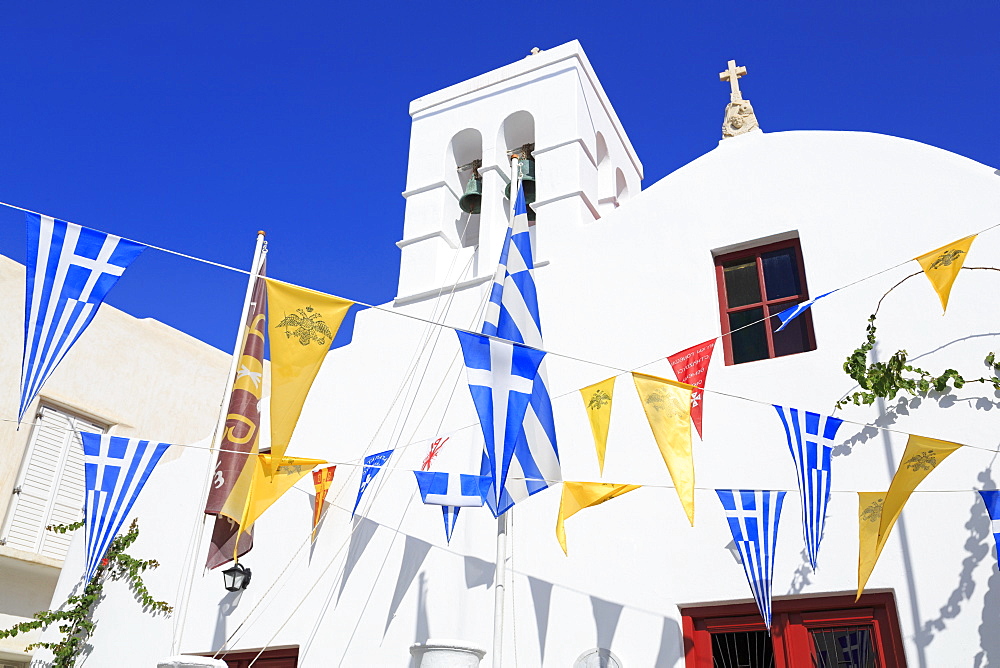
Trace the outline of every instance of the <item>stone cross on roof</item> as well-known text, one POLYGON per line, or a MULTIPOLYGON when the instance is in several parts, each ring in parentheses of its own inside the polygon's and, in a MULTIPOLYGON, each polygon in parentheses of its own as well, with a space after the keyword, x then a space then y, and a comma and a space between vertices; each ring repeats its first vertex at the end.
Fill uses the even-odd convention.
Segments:
POLYGON ((739 77, 747 74, 746 66, 737 66, 735 60, 729 60, 727 70, 719 73, 720 81, 729 81, 731 88, 731 101, 727 106, 722 129, 723 139, 759 130, 759 125, 749 100, 744 100, 741 93, 738 82, 739 77))
POLYGON ((742 97, 738 82, 738 78, 747 74, 746 66, 742 66, 736 67, 736 60, 728 60, 728 68, 726 71, 719 73, 720 80, 729 82, 731 86, 731 101, 735 102, 742 99, 742 97))

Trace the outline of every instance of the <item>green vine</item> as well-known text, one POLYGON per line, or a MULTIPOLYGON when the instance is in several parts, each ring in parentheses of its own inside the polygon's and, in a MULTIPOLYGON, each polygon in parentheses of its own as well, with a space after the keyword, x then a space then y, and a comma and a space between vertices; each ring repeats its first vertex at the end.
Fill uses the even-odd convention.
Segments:
MULTIPOLYGON (((57 642, 38 642, 27 646, 28 651, 40 648, 51 650, 55 658, 51 665, 55 668, 69 668, 73 666, 77 657, 83 650, 96 625, 92 618, 93 610, 102 598, 104 583, 108 580, 125 580, 144 611, 154 614, 172 612, 172 607, 165 602, 156 600, 149 592, 141 577, 142 572, 159 567, 157 560, 141 560, 124 553, 138 538, 139 532, 137 520, 133 520, 127 533, 115 537, 93 576, 81 594, 69 596, 65 604, 58 609, 35 613, 33 620, 19 623, 8 629, 0 631, 0 639, 6 638, 55 624, 63 635, 57 642)), ((63 534, 83 527, 84 521, 71 524, 48 526, 47 530, 63 534)))
POLYGON ((945 392, 949 389, 949 381, 956 390, 968 383, 990 383, 996 390, 1000 390, 1000 365, 997 361, 995 353, 990 352, 983 361, 993 375, 974 379, 965 379, 956 369, 948 369, 938 375, 908 363, 908 354, 906 350, 898 350, 885 362, 868 363, 868 356, 876 342, 876 313, 868 318, 866 341, 849 355, 843 365, 844 371, 862 388, 837 402, 838 409, 850 403, 857 405, 870 405, 878 398, 893 400, 901 391, 917 397, 932 391, 945 392))

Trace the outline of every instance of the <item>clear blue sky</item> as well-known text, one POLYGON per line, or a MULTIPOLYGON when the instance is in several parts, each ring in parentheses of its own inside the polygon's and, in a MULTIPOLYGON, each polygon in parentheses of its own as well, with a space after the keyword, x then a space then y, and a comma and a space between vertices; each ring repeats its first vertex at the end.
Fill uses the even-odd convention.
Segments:
MULTIPOLYGON (((268 231, 270 275, 316 289, 370 302, 385 302, 395 295, 408 144, 410 100, 522 58, 535 46, 547 48, 579 38, 645 166, 645 187, 716 146, 729 89, 717 76, 731 57, 750 69, 742 85, 765 131, 824 129, 868 131, 915 139, 1000 168, 1000 83, 1000 3, 990 0, 955 3, 801 3, 419 2, 403 3, 247 2, 7 2, 0 9, 0 200, 145 242, 242 267, 249 265, 256 229, 268 231)), ((155 318, 230 351, 246 279, 240 275, 147 250, 112 291, 108 302, 137 316, 155 318)), ((24 261, 24 215, 0 207, 0 253, 24 261)))

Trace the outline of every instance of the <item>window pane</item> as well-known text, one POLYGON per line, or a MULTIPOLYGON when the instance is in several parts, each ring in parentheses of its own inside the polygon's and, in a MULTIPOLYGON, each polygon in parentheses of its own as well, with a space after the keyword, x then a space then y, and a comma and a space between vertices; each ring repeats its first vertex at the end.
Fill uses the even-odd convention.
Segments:
POLYGON ((758 272, 755 258, 751 258, 723 264, 723 268, 728 306, 732 308, 762 302, 761 297, 758 272))
POLYGON ((712 633, 712 651, 713 665, 722 668, 770 668, 774 666, 774 657, 771 639, 766 631, 749 632, 712 633))
POLYGON ((758 307, 728 314, 731 334, 731 342, 734 364, 769 358, 769 355, 765 327, 767 323, 759 322, 763 317, 763 307, 758 307), (751 323, 757 323, 743 329, 738 329, 751 323))
POLYGON ((765 286, 768 300, 780 299, 800 294, 799 272, 795 248, 786 248, 761 254, 765 286))
MULTIPOLYGON (((775 331, 782 325, 778 317, 772 317, 769 321, 772 332, 772 339, 774 347, 774 356, 777 357, 812 350, 808 335, 811 328, 811 314, 807 310, 788 323, 787 327, 781 332, 775 331)), ((769 306, 770 313, 775 314, 800 302, 793 300, 786 302, 769 306)))
POLYGON ((818 629, 811 631, 815 652, 815 665, 819 668, 876 668, 880 665, 871 642, 871 628, 864 626, 855 626, 826 629, 818 629))

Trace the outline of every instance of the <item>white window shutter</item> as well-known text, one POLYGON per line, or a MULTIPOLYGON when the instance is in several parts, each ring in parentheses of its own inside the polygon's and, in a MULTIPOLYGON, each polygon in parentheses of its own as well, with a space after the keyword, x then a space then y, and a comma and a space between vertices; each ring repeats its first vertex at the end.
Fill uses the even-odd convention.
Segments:
POLYGON ((84 501, 84 471, 82 446, 78 431, 104 432, 104 428, 60 410, 42 406, 32 430, 18 485, 20 493, 15 496, 9 509, 4 531, 5 544, 10 547, 36 553, 59 560, 65 557, 71 538, 70 534, 58 534, 44 529, 51 524, 66 524, 81 520, 84 501))

